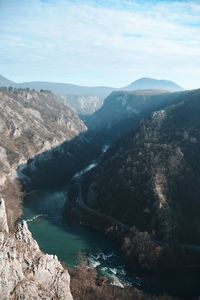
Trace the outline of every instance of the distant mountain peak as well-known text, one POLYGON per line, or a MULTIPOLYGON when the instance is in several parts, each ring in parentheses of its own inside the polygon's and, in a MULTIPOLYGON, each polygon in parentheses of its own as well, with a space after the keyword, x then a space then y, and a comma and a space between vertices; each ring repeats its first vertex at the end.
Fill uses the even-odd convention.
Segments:
POLYGON ((75 84, 62 83, 46 82, 38 81, 19 83, 18 84, 12 81, 1 75, 0 76, 0 87, 6 86, 7 87, 11 86, 21 88, 28 88, 38 90, 42 89, 49 90, 56 94, 63 95, 89 96, 96 96, 105 99, 111 92, 125 90, 125 91, 154 90, 161 90, 170 92, 183 91, 184 89, 180 86, 172 81, 162 79, 160 80, 152 78, 147 77, 143 77, 131 83, 131 84, 121 88, 116 88, 105 86, 98 86, 92 87, 73 85, 75 84))
POLYGON ((143 78, 138 79, 130 84, 130 85, 124 87, 123 89, 130 91, 133 90, 142 90, 149 89, 166 90, 175 92, 176 91, 180 91, 184 90, 182 87, 172 81, 163 79, 157 79, 145 77, 141 77, 143 78))
POLYGON ((4 87, 5 85, 5 87, 14 86, 15 84, 15 82, 10 80, 9 79, 5 77, 0 74, 0 87, 4 87))
POLYGON ((7 86, 12 86, 16 84, 12 81, 8 79, 0 74, 0 86, 3 86, 1 87, 5 86, 9 87, 7 86))

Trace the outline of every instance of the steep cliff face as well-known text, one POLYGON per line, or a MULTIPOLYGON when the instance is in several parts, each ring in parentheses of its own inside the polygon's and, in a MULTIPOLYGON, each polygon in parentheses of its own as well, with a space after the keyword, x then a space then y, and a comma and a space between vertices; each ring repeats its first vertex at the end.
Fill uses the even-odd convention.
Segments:
POLYGON ((23 91, 17 90, 15 91, 0 91, 0 133, 1 137, 0 146, 0 161, 2 166, 1 171, 3 173, 9 173, 11 167, 16 165, 22 160, 26 160, 37 153, 48 149, 64 141, 70 139, 86 129, 82 122, 72 110, 61 103, 56 96, 51 93, 42 93, 31 91, 23 91))
POLYGON ((200 121, 199 117, 200 109, 200 90, 191 92, 188 96, 181 98, 179 103, 162 110, 155 112, 141 124, 137 130, 119 141, 110 148, 97 168, 86 181, 89 187, 86 193, 86 200, 88 205, 119 220, 133 228, 136 240, 126 240, 125 248, 131 253, 135 245, 142 245, 139 241, 145 240, 150 247, 152 239, 167 243, 200 244, 199 233, 200 223, 199 206, 200 180, 200 163, 199 159, 200 143, 200 121), (147 232, 141 235, 137 232, 147 232))
POLYGON ((76 113, 83 116, 84 115, 90 115, 97 111, 102 105, 103 103, 103 98, 98 96, 71 95, 66 95, 68 96, 62 96, 61 98, 63 103, 68 105, 69 106, 73 109, 74 109, 76 113))
POLYGON ((2 231, 8 233, 9 231, 8 227, 7 218, 6 212, 5 203, 3 198, 0 198, 0 231, 2 231))
POLYGON ((42 93, 28 90, 10 90, 0 89, 0 176, 0 193, 5 198, 8 214, 9 224, 11 227, 18 216, 20 215, 20 208, 17 200, 19 197, 19 190, 17 185, 13 184, 13 180, 16 176, 15 171, 17 167, 28 159, 43 151, 47 150, 61 143, 65 140, 69 140, 87 129, 76 114, 68 107, 61 103, 60 99, 51 93, 43 92, 42 93))
MULTIPOLYGON (((86 118, 86 123, 88 128, 95 129, 103 129, 107 131, 111 131, 113 127, 113 131, 121 131, 123 134, 123 127, 131 128, 137 121, 139 119, 145 115, 153 111, 160 109, 177 101, 182 97, 190 93, 189 91, 181 92, 171 93, 165 90, 140 90, 131 92, 123 91, 115 91, 105 99, 102 107, 96 112, 92 115, 86 118)), ((115 132, 112 133, 115 134, 115 132)))
POLYGON ((55 299, 72 300, 70 289, 70 278, 68 272, 61 264, 55 256, 42 253, 38 245, 31 235, 25 222, 14 227, 14 223, 21 213, 20 206, 20 191, 19 186, 15 180, 17 166, 39 153, 74 137, 87 128, 72 110, 60 102, 58 98, 51 93, 41 93, 33 91, 16 90, 10 91, 3 89, 0 92, 0 134, 1 138, 0 143, 0 195, 5 197, 5 202, 1 197, 0 202, 0 270, 1 277, 0 284, 0 297, 2 300, 31 299, 55 299), (9 228, 13 230, 9 234, 9 228))
POLYGON ((34 239, 33 239, 26 222, 18 225, 15 233, 9 235, 8 230, 7 219, 4 200, 0 198, 0 272, 1 276, 0 285, 0 290, 1 300, 32 299, 49 299, 72 300, 72 296, 70 290, 70 278, 67 270, 61 265, 56 256, 46 254, 46 255, 41 252, 38 245, 34 239))

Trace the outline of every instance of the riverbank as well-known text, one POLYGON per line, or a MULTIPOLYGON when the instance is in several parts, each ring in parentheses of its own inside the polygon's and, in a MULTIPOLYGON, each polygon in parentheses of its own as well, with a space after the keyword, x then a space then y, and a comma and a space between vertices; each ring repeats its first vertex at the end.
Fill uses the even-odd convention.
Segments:
MULTIPOLYGON (((77 222, 82 222, 90 227, 103 232, 118 242, 118 248, 121 248, 123 240, 129 239, 132 247, 138 247, 137 255, 142 256, 144 253, 143 260, 144 268, 141 269, 141 263, 139 266, 137 259, 133 260, 133 257, 126 257, 126 253, 127 249, 124 249, 125 256, 123 258, 127 265, 127 266, 139 271, 142 275, 144 284, 142 288, 149 293, 161 293, 165 292, 172 295, 181 296, 181 299, 196 299, 200 293, 199 285, 198 283, 200 279, 200 268, 198 268, 199 256, 198 247, 179 244, 170 246, 168 245, 164 245, 154 242, 151 249, 150 239, 147 233, 140 233, 119 222, 113 218, 105 215, 89 207, 84 200, 82 192, 82 175, 86 173, 85 171, 71 181, 70 196, 66 210, 66 216, 77 222), (157 260, 156 256, 159 250, 161 256, 157 260)), ((88 168, 90 172, 93 168, 88 168)))
MULTIPOLYGON (((102 215, 98 217, 91 209, 85 209, 85 206, 83 198, 76 199, 79 194, 79 188, 75 190, 75 196, 73 201, 66 201, 67 196, 65 191, 59 190, 58 194, 62 193, 62 205, 60 206, 59 197, 50 189, 45 197, 33 197, 32 202, 36 205, 31 216, 27 215, 29 219, 35 218, 36 216, 41 215, 29 223, 29 226, 35 238, 44 252, 58 255, 59 259, 67 264, 77 268, 78 258, 76 263, 74 263, 79 250, 82 249, 86 256, 92 255, 92 259, 95 257, 94 261, 92 261, 93 267, 99 263, 97 257, 98 251, 90 251, 89 245, 91 246, 91 250, 97 250, 96 245, 103 245, 100 235, 105 239, 110 242, 110 237, 111 235, 115 241, 121 241, 124 236, 124 232, 119 230, 121 224, 116 223, 114 219, 108 218, 102 223, 102 215), (73 209, 73 221, 76 215, 76 221, 73 225, 67 222, 63 222, 63 211, 69 208, 70 210, 70 216, 73 209), (93 229, 84 226, 85 224, 92 225, 93 229), (47 207, 52 211, 47 213, 46 214, 45 210, 47 207), (105 231, 110 233, 109 237, 105 235, 105 231), (65 200, 67 204, 64 210, 65 200), (69 246, 72 241, 73 247, 69 246), (59 218, 57 219, 57 213, 59 213, 59 218), (104 234, 101 234, 100 230, 102 230, 104 234), (67 256, 70 251, 71 253, 67 258, 67 256), (93 233, 88 235, 88 232, 93 233), (79 224, 81 220, 82 225, 79 224), (89 242, 87 239, 89 236, 89 242), (66 223, 68 223, 66 228, 66 223)), ((187 277, 187 273, 184 273, 184 277, 179 280, 179 276, 182 269, 174 278, 169 272, 168 277, 164 277, 160 280, 160 275, 154 276, 152 273, 147 276, 143 273, 145 284, 145 286, 140 287, 150 294, 161 294, 165 292, 169 294, 182 295, 185 293, 186 297, 193 295, 198 295, 199 291, 197 287, 196 280, 200 278, 197 274, 189 276, 190 285, 188 288, 185 284, 183 289, 180 288, 182 282, 184 282, 187 277), (167 278, 173 278, 173 282, 170 280, 167 278)), ((76 180, 73 182, 77 183, 77 178, 86 172, 93 170, 90 166, 95 167, 97 162, 93 161, 87 166, 84 169, 74 176, 76 180)), ((148 255, 151 254, 148 248, 144 247, 140 239, 138 243, 138 254, 142 256, 144 248, 148 255)), ((103 264, 97 269, 107 268, 107 266, 103 264)), ((131 266, 136 267, 135 261, 131 261, 131 266)), ((179 259, 179 256, 178 259, 173 261, 174 267, 179 259)), ((24 199, 24 205, 28 204, 27 199, 24 199)), ((105 249, 100 248, 100 252, 104 253, 105 249)), ((108 267, 114 270, 116 265, 108 267)), ((120 245, 116 246, 117 252, 120 247, 120 245)), ((42 190, 36 189, 36 194, 42 190)), ((126 261, 130 266, 130 259, 126 261)), ((122 227, 129 231, 129 228, 122 227)), ((106 254, 110 254, 109 250, 106 254)), ((169 261, 165 261, 166 265, 169 261)), ((134 280, 134 275, 132 277, 134 280)))
POLYGON ((71 278, 71 291, 74 299, 87 300, 91 297, 90 293, 92 288, 92 295, 95 295, 96 299, 121 299, 146 299, 173 299, 173 297, 166 297, 162 296, 161 298, 149 296, 137 288, 143 288, 143 279, 137 276, 130 278, 125 269, 116 245, 111 241, 109 237, 97 231, 81 225, 68 222, 63 222, 62 215, 63 207, 66 197, 66 190, 52 190, 44 191, 39 191, 34 191, 26 196, 24 200, 24 213, 23 217, 27 220, 29 228, 44 253, 56 254, 61 262, 64 264, 69 271, 71 278), (120 288, 120 284, 124 284, 125 288, 120 288), (115 280, 114 285, 111 285, 113 279, 115 280), (129 287, 132 280, 133 287, 129 287), (90 268, 86 267, 89 263, 90 268), (110 279, 107 278, 110 273, 110 279))
MULTIPOLYGON (((34 237, 43 251, 52 254, 56 254, 60 261, 64 262, 67 266, 76 267, 79 265, 81 256, 86 257, 87 264, 93 268, 97 269, 100 274, 110 277, 111 282, 117 281, 119 278, 118 285, 122 279, 122 284, 130 282, 123 266, 123 260, 121 259, 117 244, 115 242, 111 241, 109 237, 98 231, 78 223, 71 222, 63 219, 63 210, 66 198, 66 190, 48 190, 38 190, 31 193, 27 194, 24 200, 24 211, 23 218, 27 220, 30 229, 34 237)), ((133 282, 134 280, 137 286, 137 281, 133 277, 133 282)))
POLYGON ((149 295, 142 291, 136 288, 128 287, 123 289, 119 287, 109 284, 103 277, 99 277, 97 273, 93 269, 89 269, 81 265, 80 267, 69 270, 71 278, 71 291, 73 296, 75 300, 95 300, 93 299, 100 300, 177 300, 179 299, 172 296, 169 296, 165 294, 158 296, 149 295))

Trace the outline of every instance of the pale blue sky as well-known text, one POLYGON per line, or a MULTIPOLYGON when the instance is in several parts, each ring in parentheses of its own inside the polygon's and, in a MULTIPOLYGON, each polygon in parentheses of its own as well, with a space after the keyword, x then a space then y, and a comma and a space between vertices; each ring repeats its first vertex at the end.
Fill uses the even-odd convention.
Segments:
POLYGON ((5 76, 17 82, 39 80, 74 83, 84 85, 100 85, 123 86, 141 77, 149 77, 169 79, 175 81, 186 88, 200 88, 200 1, 191 1, 121 0, 96 1, 88 0, 83 1, 53 0, 0 0, 0 74, 5 76))

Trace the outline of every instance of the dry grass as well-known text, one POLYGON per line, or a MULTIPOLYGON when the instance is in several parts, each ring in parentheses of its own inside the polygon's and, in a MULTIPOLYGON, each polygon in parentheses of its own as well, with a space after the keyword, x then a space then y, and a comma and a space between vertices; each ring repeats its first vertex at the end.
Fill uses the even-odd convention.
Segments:
POLYGON ((143 292, 135 288, 127 287, 123 289, 119 287, 110 285, 108 281, 104 278, 99 276, 94 269, 91 269, 84 266, 79 267, 74 269, 69 270, 71 278, 71 292, 73 296, 74 300, 175 300, 175 298, 165 295, 160 296, 158 297, 144 294, 143 292))

